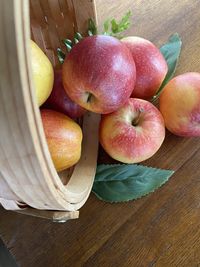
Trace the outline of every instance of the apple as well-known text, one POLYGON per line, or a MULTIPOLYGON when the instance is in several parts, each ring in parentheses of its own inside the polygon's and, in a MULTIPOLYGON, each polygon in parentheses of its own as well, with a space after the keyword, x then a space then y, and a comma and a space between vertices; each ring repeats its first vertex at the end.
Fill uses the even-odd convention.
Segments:
POLYGON ((45 108, 52 109, 56 111, 60 112, 68 116, 73 119, 81 117, 86 111, 86 110, 71 100, 64 89, 62 81, 62 72, 60 69, 54 71, 54 85, 51 94, 45 103, 43 107, 45 108))
POLYGON ((134 36, 129 36, 131 37, 126 37, 120 40, 130 49, 136 66, 136 74, 137 78, 136 80, 136 84, 131 96, 136 98, 140 98, 148 100, 154 96, 162 83, 167 73, 168 69, 167 63, 162 54, 156 46, 150 41, 140 37, 134 36))
POLYGON ((38 106, 40 106, 46 101, 50 94, 52 90, 54 77, 53 67, 49 59, 48 58, 40 48, 34 41, 30 40, 30 53, 31 63, 33 78, 34 87, 36 95, 38 106))
POLYGON ((183 74, 175 77, 164 87, 160 97, 159 103, 159 107, 164 119, 166 127, 169 131, 179 136, 191 137, 200 136, 200 73, 190 72, 183 74))
POLYGON ((52 158, 55 167, 57 171, 61 171, 72 166, 77 163, 80 158, 81 152, 82 135, 82 131, 79 125, 67 116, 61 113, 51 110, 45 109, 41 109, 41 116, 43 124, 45 134, 50 154, 52 158))
POLYGON ((132 56, 128 48, 124 44, 114 37, 103 35, 98 35, 85 38, 75 45, 65 59, 62 70, 64 88, 71 99, 78 104, 88 110, 98 113, 106 114, 114 111, 121 107, 130 96, 133 90, 135 84, 136 76, 135 64, 132 56))
POLYGON ((155 154, 162 144, 165 137, 165 130, 164 121, 162 116, 160 112, 154 105, 149 102, 145 100, 135 98, 131 98, 126 101, 123 107, 114 112, 110 114, 103 115, 100 124, 100 142, 105 151, 114 159, 120 161, 124 163, 137 163, 145 160, 149 158, 155 154))

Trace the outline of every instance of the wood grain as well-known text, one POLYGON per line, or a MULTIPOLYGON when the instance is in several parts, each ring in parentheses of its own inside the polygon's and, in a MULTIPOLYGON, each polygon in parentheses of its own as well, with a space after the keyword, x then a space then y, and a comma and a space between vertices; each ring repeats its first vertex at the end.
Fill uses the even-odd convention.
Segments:
MULTIPOLYGON (((173 169, 175 173, 168 183, 152 194, 139 200, 122 204, 110 204, 99 201, 92 194, 80 213, 80 219, 67 222, 66 224, 57 224, 40 219, 1 210, 0 215, 0 234, 7 245, 21 267, 41 267, 45 266, 60 267, 96 267, 100 266, 107 267, 113 266, 128 267, 195 267, 200 266, 200 238, 200 222, 199 218, 200 206, 200 184, 199 180, 200 174, 200 138, 183 138, 177 137, 167 132, 167 136, 163 145, 157 154, 143 164, 151 166, 173 169)), ((133 26, 128 33, 142 36, 151 40, 159 46, 166 41, 171 34, 178 32, 183 40, 183 48, 177 73, 183 73, 187 71, 200 71, 199 55, 200 51, 200 37, 199 33, 200 25, 200 4, 199 0, 167 1, 163 0, 141 1, 137 0, 129 2, 133 15, 133 26)), ((110 158, 100 149, 99 162, 111 162, 110 158)), ((116 9, 109 8, 109 16, 120 15, 116 4, 116 9)), ((108 7, 99 0, 99 10, 107 12, 108 7)), ((121 5, 119 11, 122 13, 121 5)))

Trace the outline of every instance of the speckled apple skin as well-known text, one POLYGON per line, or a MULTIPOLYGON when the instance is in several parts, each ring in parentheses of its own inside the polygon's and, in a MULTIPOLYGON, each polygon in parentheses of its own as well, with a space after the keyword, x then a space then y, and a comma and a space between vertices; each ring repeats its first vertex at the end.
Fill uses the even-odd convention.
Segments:
POLYGON ((124 163, 137 163, 145 160, 149 158, 155 154, 162 144, 165 137, 165 129, 163 117, 159 111, 154 105, 147 101, 140 99, 129 98, 131 99, 127 100, 123 107, 116 111, 110 114, 104 115, 102 117, 100 125, 100 142, 102 146, 109 155, 116 160, 120 161, 124 163), (132 123, 138 116, 139 112, 141 112, 137 126, 133 126, 132 123))
POLYGON ((124 37, 121 41, 127 45, 131 52, 136 66, 136 84, 133 91, 131 96, 136 98, 147 99, 145 100, 152 98, 156 93, 163 81, 167 73, 168 69, 167 63, 162 54, 156 46, 150 41, 140 37, 134 36, 129 37, 124 37))
POLYGON ((74 46, 66 58, 62 68, 63 83, 64 87, 71 99, 81 106, 88 110, 98 113, 106 114, 114 111, 121 107, 130 96, 135 85, 136 77, 135 63, 130 51, 124 44, 114 37, 102 35, 95 36, 87 37, 74 46), (91 96, 88 101, 88 93, 90 92, 91 96))
POLYGON ((159 100, 159 107, 162 114, 164 118, 166 127, 169 131, 179 136, 191 137, 200 136, 200 73, 189 72, 175 77, 165 86, 159 100))
POLYGON ((52 158, 55 167, 57 171, 61 171, 70 167, 77 163, 80 158, 81 154, 82 131, 79 125, 67 116, 59 112, 54 111, 49 109, 41 109, 41 116, 43 124, 45 134, 50 154, 52 158))

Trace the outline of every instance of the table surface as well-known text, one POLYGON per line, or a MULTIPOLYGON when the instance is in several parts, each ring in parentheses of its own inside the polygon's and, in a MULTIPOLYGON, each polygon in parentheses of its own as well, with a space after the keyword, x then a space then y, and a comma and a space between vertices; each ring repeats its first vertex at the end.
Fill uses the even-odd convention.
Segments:
MULTIPOLYGON (((155 192, 139 200, 121 204, 110 204, 99 201, 92 194, 80 213, 80 219, 69 221, 64 224, 58 224, 45 220, 5 211, 0 208, 0 235, 20 266, 25 267, 36 267, 51 266, 56 267, 97 266, 129 266, 133 267, 150 266, 162 267, 185 266, 200 266, 200 152, 200 138, 181 138, 168 133, 163 145, 157 154, 143 164, 150 166, 173 169, 175 173, 168 183, 155 192)), ((177 73, 181 73, 189 71, 200 71, 200 0, 167 1, 163 0, 141 1, 137 0, 132 2, 133 18, 132 34, 142 36, 152 41, 159 46, 165 42, 171 34, 178 31, 183 41, 183 48, 177 73)), ((109 160, 101 151, 99 162, 109 160)))

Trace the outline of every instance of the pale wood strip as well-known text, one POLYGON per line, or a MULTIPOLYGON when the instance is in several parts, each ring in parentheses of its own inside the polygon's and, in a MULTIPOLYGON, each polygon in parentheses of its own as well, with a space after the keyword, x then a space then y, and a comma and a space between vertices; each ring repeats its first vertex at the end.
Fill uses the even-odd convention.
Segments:
POLYGON ((74 34, 74 12, 73 7, 71 4, 71 0, 66 1, 64 0, 45 0, 47 1, 39 0, 31 0, 30 3, 31 25, 32 39, 36 41, 41 48, 47 55, 51 61, 54 66, 60 67, 60 63, 58 62, 57 53, 56 51, 58 47, 65 49, 61 39, 68 38, 72 38, 74 34))
MULTIPOLYGON (((29 48, 27 44, 28 42, 28 35, 24 40, 26 54, 26 61, 27 67, 26 67, 29 84, 27 88, 31 89, 29 93, 31 97, 30 99, 31 101, 30 105, 25 106, 29 121, 29 127, 30 127, 34 144, 34 148, 42 170, 43 172, 43 178, 38 180, 38 183, 44 183, 43 189, 46 193, 51 195, 52 198, 54 198, 54 205, 50 206, 52 207, 47 209, 61 209, 73 210, 77 208, 70 204, 70 196, 66 195, 61 191, 64 187, 59 178, 52 163, 46 142, 39 112, 36 102, 32 83, 31 78, 31 71, 29 59, 30 59, 28 52, 29 52, 29 48), (55 205, 61 205, 60 207, 55 208, 55 205), (30 123, 33 122, 35 123, 30 123)), ((82 200, 82 196, 79 196, 79 194, 73 194, 77 201, 78 202, 82 200)), ((25 95, 27 92, 25 89, 24 91, 25 95)), ((29 29, 25 28, 26 32, 29 29)), ((34 196, 34 191, 32 193, 34 196)), ((33 200, 36 201, 36 198, 33 200)), ((24 89, 25 87, 21 88, 24 89)))
POLYGON ((49 219, 53 221, 54 222, 58 222, 62 223, 67 221, 68 220, 73 219, 77 219, 79 216, 79 211, 73 211, 69 212, 59 211, 60 212, 52 211, 46 211, 38 210, 30 208, 25 209, 17 210, 18 213, 28 215, 45 219, 49 219))
POLYGON ((84 0, 86 1, 78 0, 72 0, 73 5, 75 13, 76 23, 76 27, 78 27, 74 30, 81 32, 81 33, 85 33, 85 31, 87 28, 88 23, 88 19, 90 18, 94 20, 95 24, 97 24, 98 20, 97 22, 96 7, 95 0, 84 0))
MULTIPOLYGON (((81 197, 80 192, 80 190, 81 188, 79 187, 80 188, 76 190, 79 192, 79 197, 78 194, 74 193, 73 194, 65 190, 66 194, 69 193, 70 193, 70 197, 73 197, 73 201, 74 203, 76 202, 77 204, 81 197)), ((55 175, 54 174, 55 179, 54 180, 56 187, 62 188, 61 187, 60 183, 59 185, 60 180, 57 180, 55 175)), ((86 189, 84 189, 84 192, 83 190, 82 194, 83 196, 86 189)), ((41 127, 38 127, 38 131, 40 131, 41 127)), ((96 142, 98 145, 98 141, 97 141, 98 139, 96 138, 96 142)), ((71 180, 73 181, 74 180, 73 176, 71 180)), ((95 152, 96 154, 97 156, 97 152, 95 152)), ((79 164, 78 164, 76 168, 77 168, 79 164)), ((91 184, 90 187, 91 189, 91 184)), ((88 196, 88 191, 87 194, 88 196)), ((80 207, 80 202, 79 205, 80 207)), ((42 136, 41 137, 42 139, 42 136)), ((96 163, 95 164, 96 166, 96 163)), ((86 184, 85 185, 86 187, 86 184)))
MULTIPOLYGON (((9 117, 15 116, 16 108, 14 104, 13 97, 11 94, 11 90, 8 90, 7 87, 9 88, 13 85, 13 81, 11 78, 9 67, 9 61, 13 61, 13 65, 15 65, 15 58, 12 58, 14 53, 11 48, 9 51, 9 45, 6 44, 6 39, 4 36, 4 40, 1 43, 3 52, 1 58, 1 63, 4 62, 5 64, 1 64, 1 71, 2 75, 0 87, 1 92, 1 96, 0 101, 3 102, 0 106, 1 110, 0 109, 1 123, 1 140, 0 144, 4 145, 5 149, 1 148, 1 159, 2 159, 0 169, 1 167, 1 173, 4 174, 4 169, 7 165, 11 171, 10 162, 14 156, 12 149, 10 151, 9 148, 14 147, 16 148, 16 142, 20 141, 16 138, 18 133, 14 134, 16 129, 16 121, 9 117), (13 141, 8 138, 13 135, 13 141), (11 145, 10 142, 14 142, 11 145), (2 152, 4 157, 2 158, 2 152), (9 123, 10 120, 10 125, 9 123)), ((4 8, 2 6, 1 11, 2 11, 1 18, 2 20, 0 24, 2 28, 1 29, 1 34, 6 35, 4 20, 5 12, 4 8)), ((8 41, 12 41, 12 39, 8 41)), ((13 38, 13 36, 10 37, 13 38)), ((14 182, 15 184, 15 179, 14 182)))
POLYGON ((8 200, 0 197, 0 203, 4 209, 9 210, 21 210, 21 208, 19 207, 17 202, 13 200, 8 200))
POLYGON ((2 174, 0 170, 0 197, 5 199, 10 200, 18 201, 19 199, 14 192, 11 191, 6 181, 6 179, 4 179, 2 174))
MULTIPOLYGON (((24 78, 24 69, 22 57, 24 53, 22 43, 18 42, 20 38, 20 32, 17 31, 17 36, 15 33, 15 25, 8 27, 9 23, 13 23, 16 22, 16 29, 19 30, 22 22, 20 14, 21 8, 21 0, 16 6, 12 5, 12 1, 8 1, 10 5, 4 2, 1 9, 3 14, 2 15, 3 21, 2 26, 6 31, 0 30, 4 33, 1 43, 4 47, 1 51, 2 67, 4 70, 1 80, 1 101, 5 102, 1 106, 5 112, 1 112, 1 122, 3 126, 1 132, 1 170, 8 183, 11 188, 15 188, 15 192, 19 197, 23 196, 22 200, 29 204, 35 206, 34 202, 33 195, 29 194, 31 190, 30 185, 30 179, 38 175, 38 181, 41 176, 41 172, 38 167, 39 162, 33 166, 30 160, 32 157, 37 162, 30 140, 30 136, 29 128, 27 125, 27 115, 24 109, 24 99, 22 93, 21 86, 22 78, 24 78), (14 47, 17 42, 19 45, 18 50, 14 47), (10 55, 5 59, 5 54, 10 55), (14 7, 16 8, 15 13, 13 13, 14 7), (18 54, 21 50, 21 56, 18 54), (15 39, 15 34, 16 36, 19 39, 15 39)), ((49 206, 55 202, 52 201, 51 203, 47 204, 49 196, 47 193, 45 197, 39 197, 39 190, 35 192, 35 197, 40 208, 42 207, 49 206)), ((24 84, 25 89, 28 86, 24 84)))
POLYGON ((95 172, 98 142, 98 117, 94 124, 90 123, 91 127, 87 126, 90 120, 93 121, 96 115, 87 115, 85 119, 86 127, 84 129, 84 133, 87 137, 83 143, 88 145, 88 140, 92 141, 93 147, 91 155, 88 158, 88 148, 83 145, 83 152, 81 162, 74 168, 80 176, 76 176, 74 171, 69 183, 66 187, 63 185, 54 168, 51 160, 43 132, 41 120, 38 108, 35 99, 34 91, 31 78, 31 73, 29 51, 29 32, 28 7, 27 2, 21 1, 17 3, 13 0, 8 2, 4 2, 1 9, 6 16, 2 16, 3 20, 2 25, 7 26, 6 32, 2 38, 2 42, 4 46, 4 53, 7 49, 11 54, 7 63, 2 52, 3 61, 1 62, 2 74, 0 87, 2 96, 2 115, 0 118, 3 126, 3 130, 0 136, 1 140, 1 149, 0 159, 1 169, 3 176, 10 188, 21 200, 38 209, 76 210, 84 204, 91 190, 95 172), (6 101, 7 97, 12 100, 6 106, 6 101), (86 172, 82 169, 84 160, 86 167, 86 172), (88 138, 89 132, 93 134, 92 139, 88 138), (94 165, 87 164, 87 160, 94 165), (81 180, 85 178, 85 182, 81 180))

